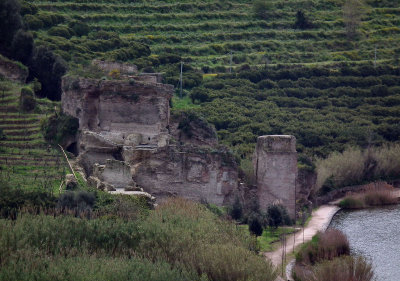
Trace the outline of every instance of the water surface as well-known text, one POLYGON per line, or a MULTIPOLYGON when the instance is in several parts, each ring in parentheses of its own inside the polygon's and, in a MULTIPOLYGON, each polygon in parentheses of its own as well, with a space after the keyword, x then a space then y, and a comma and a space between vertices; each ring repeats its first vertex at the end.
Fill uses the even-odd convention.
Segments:
POLYGON ((387 207, 352 211, 341 211, 334 216, 330 227, 339 229, 345 233, 349 239, 351 250, 353 254, 360 254, 370 259, 374 266, 374 271, 378 281, 400 281, 400 205, 387 207))

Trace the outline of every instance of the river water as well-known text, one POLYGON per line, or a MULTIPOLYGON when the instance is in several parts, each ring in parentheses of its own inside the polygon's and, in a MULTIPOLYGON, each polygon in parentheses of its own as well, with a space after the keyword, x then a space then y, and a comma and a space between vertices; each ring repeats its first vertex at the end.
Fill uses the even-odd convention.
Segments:
POLYGON ((372 209, 367 209, 355 211, 341 211, 335 215, 329 227, 339 229, 347 235, 350 244, 351 250, 353 254, 360 254, 366 257, 372 261, 374 267, 374 271, 378 281, 400 281, 400 205, 387 207, 372 209))

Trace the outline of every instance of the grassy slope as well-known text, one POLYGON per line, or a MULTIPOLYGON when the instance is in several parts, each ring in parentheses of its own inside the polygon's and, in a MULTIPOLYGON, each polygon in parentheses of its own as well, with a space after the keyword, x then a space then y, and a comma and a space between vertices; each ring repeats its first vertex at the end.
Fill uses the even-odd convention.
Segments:
POLYGON ((9 89, 0 93, 0 129, 2 129, 4 137, 0 141, 0 176, 8 182, 11 187, 28 188, 42 188, 45 190, 56 190, 64 178, 67 168, 65 161, 59 151, 48 146, 44 140, 40 130, 40 120, 52 110, 57 103, 50 102, 46 99, 38 99, 37 111, 42 113, 26 113, 20 112, 18 104, 20 89, 22 85, 8 81, 0 81, 2 86, 6 86, 9 89))

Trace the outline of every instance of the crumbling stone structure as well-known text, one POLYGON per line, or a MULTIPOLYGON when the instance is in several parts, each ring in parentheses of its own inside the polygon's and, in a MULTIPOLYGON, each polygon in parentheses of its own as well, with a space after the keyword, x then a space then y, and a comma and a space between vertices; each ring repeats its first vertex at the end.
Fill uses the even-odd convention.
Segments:
POLYGON ((257 141, 257 144, 253 161, 257 187, 257 195, 260 208, 265 211, 269 205, 279 203, 286 207, 290 216, 294 219, 295 215, 296 183, 297 177, 297 163, 296 140, 294 136, 286 135, 269 135, 267 136, 260 136, 257 141))
POLYGON ((173 86, 157 83, 161 80, 159 74, 147 74, 142 76, 135 72, 136 68, 125 64, 120 66, 100 61, 96 64, 106 72, 116 68, 121 72, 122 80, 107 80, 65 76, 62 82, 62 108, 64 112, 79 119, 79 136, 77 137, 75 150, 79 164, 83 168, 89 183, 98 188, 114 192, 149 192, 159 200, 168 196, 178 196, 200 201, 202 200, 220 205, 229 204, 234 197, 238 183, 238 173, 236 164, 233 158, 225 149, 218 147, 215 130, 206 122, 193 119, 192 116, 181 115, 171 120, 169 104, 173 94, 173 86))

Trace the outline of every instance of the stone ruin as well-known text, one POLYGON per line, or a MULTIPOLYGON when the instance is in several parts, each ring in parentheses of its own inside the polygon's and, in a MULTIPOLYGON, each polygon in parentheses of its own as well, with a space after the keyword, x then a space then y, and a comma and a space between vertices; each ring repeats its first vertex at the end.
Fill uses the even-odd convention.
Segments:
POLYGON ((207 202, 219 205, 227 204, 231 202, 238 185, 238 175, 236 162, 226 149, 218 147, 215 130, 206 123, 190 121, 185 125, 191 129, 190 137, 178 126, 182 120, 170 118, 170 103, 173 93, 173 86, 159 83, 160 74, 139 75, 135 67, 96 61, 97 65, 106 73, 115 68, 119 69, 122 80, 105 80, 66 76, 62 79, 62 106, 63 112, 79 119, 79 134, 76 140, 68 144, 68 149, 78 155, 77 160, 90 184, 98 188, 112 192, 132 193, 146 191, 160 200, 168 196, 178 196, 199 201, 203 200, 207 202))
MULTIPOLYGON (((239 186, 238 168, 234 159, 225 149, 218 146, 215 129, 205 122, 188 122, 187 116, 170 118, 170 103, 173 93, 173 86, 161 84, 159 74, 140 76, 135 67, 130 65, 94 61, 105 73, 117 68, 123 78, 119 80, 104 80, 64 76, 63 80, 62 106, 63 112, 79 119, 79 135, 75 141, 70 143, 69 148, 76 153, 78 162, 84 171, 89 183, 97 188, 113 192, 146 192, 160 200, 169 196, 175 196, 222 205, 230 204, 238 194, 241 198, 248 196, 241 183, 239 186), (183 119, 191 130, 190 136, 180 126, 183 119)), ((261 209, 265 211, 268 205, 282 202, 293 218, 295 211, 295 200, 297 173, 297 156, 294 136, 263 136, 258 138, 254 159, 254 167, 257 184, 256 196, 261 209)))
POLYGON ((269 205, 279 203, 286 207, 290 216, 295 217, 296 184, 297 178, 297 163, 296 140, 294 136, 286 135, 270 135, 258 137, 257 144, 253 160, 257 189, 257 197, 261 209, 266 210, 269 205))

